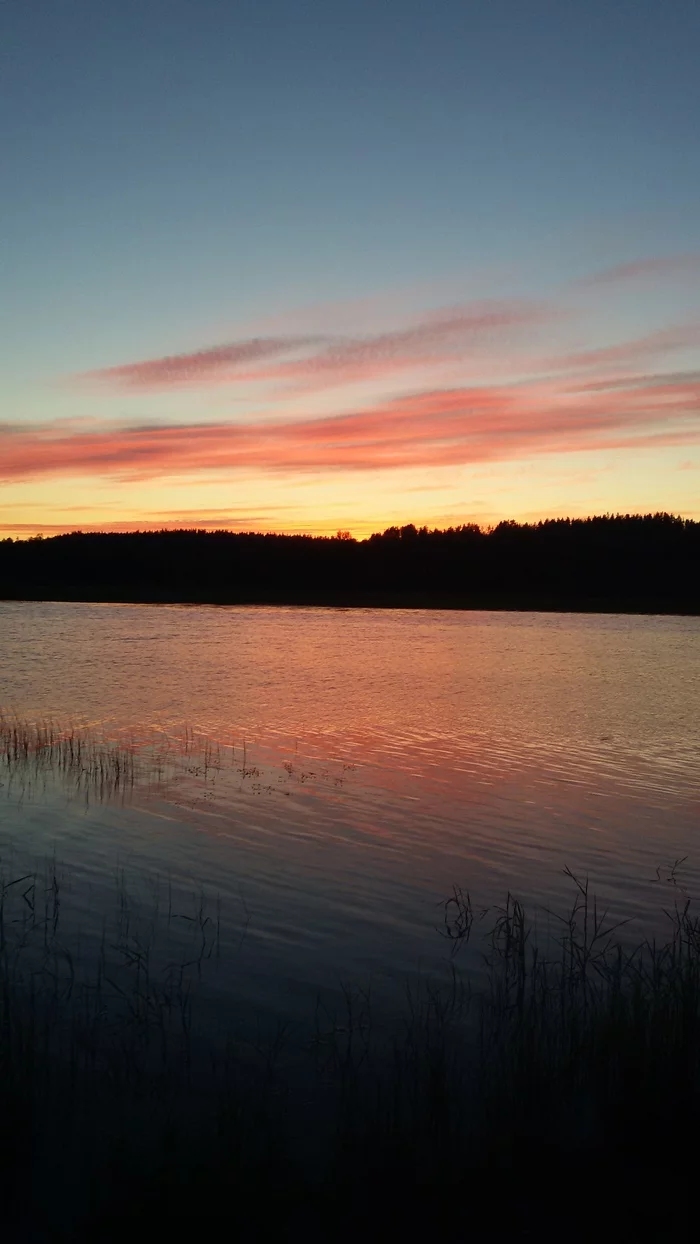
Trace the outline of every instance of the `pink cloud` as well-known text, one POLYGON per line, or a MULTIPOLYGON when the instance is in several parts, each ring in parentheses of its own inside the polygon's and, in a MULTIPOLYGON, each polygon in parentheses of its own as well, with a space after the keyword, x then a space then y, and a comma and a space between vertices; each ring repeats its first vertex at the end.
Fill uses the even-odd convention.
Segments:
POLYGON ((390 469, 500 461, 542 453, 695 444, 700 441, 700 376, 693 374, 679 377, 646 377, 616 380, 613 384, 578 386, 542 382, 505 386, 462 387, 417 393, 357 412, 312 419, 260 424, 228 423, 117 428, 106 425, 82 431, 56 423, 24 427, 0 426, 0 479, 14 480, 53 475, 85 474, 123 479, 153 479, 214 471, 249 470, 287 472, 390 469))
POLYGON ((236 382, 292 380, 316 387, 356 381, 420 366, 435 365, 462 357, 480 339, 486 339, 551 319, 555 312, 541 304, 511 303, 484 303, 445 309, 412 326, 377 333, 332 338, 326 335, 255 338, 190 353, 132 363, 86 373, 78 378, 136 392, 236 382))
POLYGON ((552 320, 555 312, 542 304, 512 303, 481 304, 444 310, 417 325, 397 330, 333 342, 308 357, 278 362, 242 373, 241 379, 256 381, 291 381, 295 391, 308 391, 385 377, 414 369, 439 368, 473 356, 497 340, 501 343, 525 329, 552 320))
POLYGON ((609 267, 583 279, 579 284, 586 286, 604 285, 630 281, 643 278, 651 278, 678 275, 682 275, 687 272, 696 272, 700 266, 700 253, 690 251, 690 253, 648 258, 609 267))
MULTIPOLYGON (((279 412, 286 395, 395 376, 394 392, 412 371, 420 368, 422 390, 389 400, 385 396, 363 409, 312 417, 294 400, 295 412, 261 421, 116 426, 98 417, 31 425, 0 425, 0 479, 15 480, 81 474, 125 480, 173 478, 191 482, 240 470, 286 473, 371 470, 498 462, 543 453, 697 444, 700 440, 700 381, 698 372, 656 373, 656 361, 674 352, 700 347, 700 321, 672 325, 614 344, 574 349, 550 344, 546 359, 536 333, 546 324, 552 338, 568 311, 548 304, 512 300, 470 303, 442 309, 414 323, 380 331, 342 335, 312 334, 250 336, 226 345, 89 372, 81 378, 122 391, 144 393, 235 382, 275 384, 279 412), (517 382, 494 382, 494 377, 518 377, 517 382)), ((700 256, 674 256, 618 266, 590 279, 591 286, 682 269, 700 261, 700 256)), ((236 518, 229 513, 221 525, 232 526, 236 518)))
MULTIPOLYGON (((84 373, 75 379, 123 392, 144 393, 218 385, 257 384, 278 386, 277 394, 296 393, 402 375, 416 369, 442 370, 460 368, 459 383, 473 378, 485 363, 502 368, 521 362, 532 375, 537 364, 532 351, 532 332, 548 323, 554 332, 573 311, 560 306, 520 299, 500 299, 446 307, 415 322, 380 331, 342 333, 309 330, 308 318, 303 332, 271 332, 185 353, 135 361, 84 373), (522 346, 531 351, 529 360, 523 355, 522 346), (514 345, 522 357, 518 361, 513 352, 514 345)), ((633 367, 639 359, 699 343, 700 327, 696 324, 665 328, 628 342, 566 354, 543 365, 556 369, 633 367)), ((601 288, 616 283, 699 271, 700 254, 693 253, 647 258, 607 268, 577 283, 579 287, 601 288)), ((362 304, 346 304, 345 312, 362 319, 362 304)), ((338 323, 338 307, 326 310, 326 320, 338 323)))
POLYGON ((552 369, 565 370, 629 367, 677 350, 692 348, 700 345, 700 322, 672 326, 620 343, 562 355, 548 361, 547 366, 552 369))
POLYGON ((216 380, 227 369, 234 369, 263 359, 290 353, 316 345, 323 339, 316 336, 255 338, 198 351, 137 362, 84 373, 76 379, 91 381, 139 391, 174 388, 216 380))

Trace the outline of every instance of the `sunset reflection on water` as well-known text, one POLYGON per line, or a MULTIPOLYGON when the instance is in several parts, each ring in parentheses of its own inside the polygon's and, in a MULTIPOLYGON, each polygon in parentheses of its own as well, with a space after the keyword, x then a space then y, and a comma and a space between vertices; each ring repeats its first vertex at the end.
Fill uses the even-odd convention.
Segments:
POLYGON ((500 902, 508 890, 545 908, 567 895, 564 865, 586 876, 615 914, 635 917, 640 929, 654 919, 657 873, 685 855, 684 884, 692 891, 698 880, 696 845, 700 788, 700 622, 690 618, 266 609, 0 604, 3 645, 0 704, 20 721, 54 721, 58 732, 72 729, 106 754, 120 750, 134 759, 134 782, 99 789, 64 766, 44 764, 39 780, 28 781, 32 763, 4 769, 0 822, 3 859, 55 854, 69 871, 86 927, 95 926, 115 867, 169 878, 173 885, 218 895, 228 914, 223 940, 237 949, 238 980, 258 1002, 283 988, 308 991, 337 978, 390 980, 443 970, 446 948, 435 932, 437 904, 458 884, 484 906, 500 902))

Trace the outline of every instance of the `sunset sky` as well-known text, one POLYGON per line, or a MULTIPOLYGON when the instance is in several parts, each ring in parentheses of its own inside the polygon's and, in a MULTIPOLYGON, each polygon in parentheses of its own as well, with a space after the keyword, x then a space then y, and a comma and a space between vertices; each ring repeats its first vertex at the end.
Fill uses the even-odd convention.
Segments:
POLYGON ((434 525, 662 509, 700 518, 700 8, 694 0, 41 0, 10 0, 3 8, 1 238, 0 535, 172 526, 365 534, 397 522, 434 525))

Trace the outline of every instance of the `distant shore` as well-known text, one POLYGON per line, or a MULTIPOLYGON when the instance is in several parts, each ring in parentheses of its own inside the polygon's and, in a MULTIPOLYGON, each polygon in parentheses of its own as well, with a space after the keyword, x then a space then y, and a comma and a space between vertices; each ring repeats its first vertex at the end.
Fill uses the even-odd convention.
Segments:
POLYGON ((664 514, 546 520, 532 525, 506 522, 485 531, 472 523, 439 531, 405 525, 357 541, 344 531, 334 537, 186 530, 121 533, 75 533, 51 537, 0 541, 0 600, 15 600, 151 604, 260 605, 348 608, 481 610, 700 615, 700 522, 664 514))
POLYGON ((7 595, 0 589, 0 600, 4 603, 43 603, 228 607, 357 609, 474 612, 561 613, 629 615, 700 616, 700 602, 683 600, 586 598, 494 597, 429 596, 425 594, 341 593, 328 594, 308 592, 265 595, 261 593, 236 595, 218 592, 179 596, 173 593, 103 591, 98 594, 87 595, 80 589, 43 593, 39 587, 35 592, 25 593, 19 596, 7 595))

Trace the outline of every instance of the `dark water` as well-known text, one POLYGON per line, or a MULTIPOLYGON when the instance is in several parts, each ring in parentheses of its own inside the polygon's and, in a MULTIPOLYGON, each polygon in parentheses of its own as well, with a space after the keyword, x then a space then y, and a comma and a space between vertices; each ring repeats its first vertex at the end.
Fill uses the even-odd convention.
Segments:
POLYGON ((224 968, 217 988, 263 1010, 295 1011, 323 989, 348 980, 390 993, 409 979, 438 977, 446 969, 448 945, 438 936, 439 905, 455 884, 469 889, 477 907, 498 903, 510 891, 545 908, 562 904, 571 892, 563 867, 585 875, 616 916, 633 917, 640 933, 653 927, 666 895, 661 882, 678 858, 684 893, 700 889, 700 620, 694 618, 267 608, 150 607, 0 603, 0 705, 5 715, 79 731, 105 754, 121 750, 135 765, 134 782, 110 786, 30 757, 0 771, 0 851, 6 879, 33 861, 55 855, 75 937, 85 946, 101 932, 118 877, 138 909, 196 916, 204 892, 224 968))

